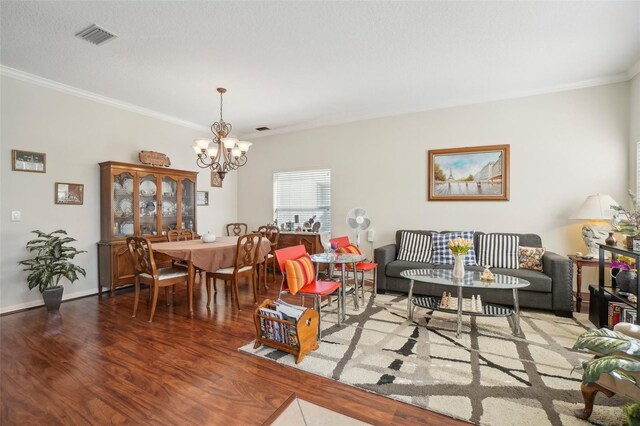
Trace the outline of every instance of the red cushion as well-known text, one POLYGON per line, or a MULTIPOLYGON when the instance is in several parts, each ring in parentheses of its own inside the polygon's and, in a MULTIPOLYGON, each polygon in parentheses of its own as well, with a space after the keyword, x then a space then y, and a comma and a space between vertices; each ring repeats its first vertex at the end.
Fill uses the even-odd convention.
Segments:
POLYGON ((285 270, 287 283, 290 293, 294 295, 306 286, 313 282, 315 278, 315 273, 313 264, 308 254, 306 254, 294 260, 285 260, 285 270))
MULTIPOLYGON (((358 262, 356 265, 356 270, 359 271, 369 271, 373 270, 377 267, 377 263, 369 262, 358 262)), ((350 270, 353 269, 352 264, 347 264, 345 268, 350 270)))
POLYGON ((340 285, 340 282, 334 281, 315 281, 312 283, 307 285, 303 288, 299 289, 298 294, 328 295, 336 291, 340 285))

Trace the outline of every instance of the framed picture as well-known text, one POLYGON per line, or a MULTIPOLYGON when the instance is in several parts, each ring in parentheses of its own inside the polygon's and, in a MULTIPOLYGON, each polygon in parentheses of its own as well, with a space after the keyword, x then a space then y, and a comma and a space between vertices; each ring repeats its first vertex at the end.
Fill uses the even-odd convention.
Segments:
POLYGON ((209 192, 207 191, 197 191, 197 195, 196 199, 198 207, 199 206, 207 206, 209 203, 209 192))
POLYGON ((428 150, 428 175, 427 184, 429 201, 509 201, 509 145, 486 146, 433 150, 428 150))
POLYGON ((83 205, 84 184, 64 183, 60 183, 56 182, 55 185, 55 203, 58 204, 83 205))
POLYGON ((44 173, 46 172, 46 154, 34 152, 18 150, 12 150, 12 171, 22 171, 44 173))
POLYGON ((222 180, 219 173, 217 172, 211 172, 211 186, 214 187, 222 187, 222 180))

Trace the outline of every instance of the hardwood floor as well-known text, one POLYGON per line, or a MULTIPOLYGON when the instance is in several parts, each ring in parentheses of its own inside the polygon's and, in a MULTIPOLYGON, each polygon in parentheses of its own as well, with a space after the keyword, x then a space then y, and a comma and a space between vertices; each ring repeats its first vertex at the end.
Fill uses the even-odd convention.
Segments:
MULTIPOLYGON (((241 311, 236 310, 223 284, 219 282, 214 309, 206 310, 206 290, 197 282, 194 300, 195 314, 193 320, 187 317, 186 289, 179 286, 172 306, 166 306, 162 291, 153 323, 148 324, 149 306, 141 299, 137 318, 132 318, 133 290, 120 289, 113 298, 105 294, 102 299, 97 296, 64 302, 60 309, 61 316, 48 315, 43 307, 0 317, 0 372, 1 424, 143 424, 166 425, 196 424, 261 425, 294 391, 302 399, 364 421, 376 424, 404 424, 460 425, 466 423, 262 359, 236 350, 256 337, 251 315, 255 307, 249 286, 240 284, 241 311)), ((267 296, 274 297, 276 292, 272 289, 267 296)))

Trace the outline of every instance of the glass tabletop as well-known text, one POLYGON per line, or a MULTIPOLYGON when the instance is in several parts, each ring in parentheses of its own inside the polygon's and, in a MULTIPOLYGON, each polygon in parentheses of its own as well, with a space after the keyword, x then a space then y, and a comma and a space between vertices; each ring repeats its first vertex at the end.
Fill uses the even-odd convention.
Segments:
POLYGON ((452 276, 452 270, 446 269, 415 269, 413 270, 407 270, 400 273, 402 277, 421 282, 458 287, 469 287, 486 288, 505 289, 522 288, 530 285, 529 281, 516 277, 499 274, 494 274, 494 280, 490 281, 481 280, 481 273, 474 271, 466 271, 463 279, 454 279, 452 276))
POLYGON ((316 263, 333 264, 339 264, 356 263, 365 260, 365 256, 363 255, 347 253, 321 253, 310 255, 311 260, 316 263))

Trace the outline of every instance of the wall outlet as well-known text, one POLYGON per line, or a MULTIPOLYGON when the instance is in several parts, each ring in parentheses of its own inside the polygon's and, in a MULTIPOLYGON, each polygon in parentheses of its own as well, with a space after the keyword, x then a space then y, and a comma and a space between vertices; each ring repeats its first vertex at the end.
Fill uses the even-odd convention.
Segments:
POLYGON ((11 211, 11 221, 13 222, 17 222, 21 220, 21 211, 11 211))
POLYGON ((373 231, 372 229, 367 231, 367 241, 370 242, 374 242, 374 229, 373 231))

